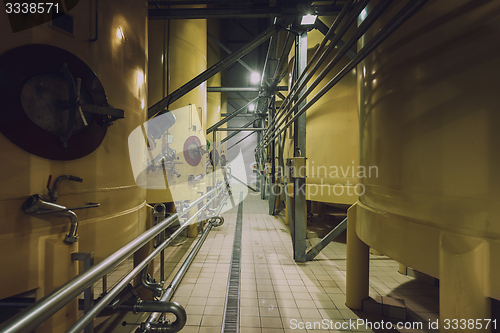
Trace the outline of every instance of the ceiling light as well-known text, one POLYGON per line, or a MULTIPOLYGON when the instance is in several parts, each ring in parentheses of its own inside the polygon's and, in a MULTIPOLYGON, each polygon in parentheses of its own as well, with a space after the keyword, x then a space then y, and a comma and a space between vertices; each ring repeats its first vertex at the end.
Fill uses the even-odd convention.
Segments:
POLYGON ((318 15, 314 15, 308 14, 303 16, 301 21, 301 25, 313 25, 315 23, 317 16, 318 15))
POLYGON ((260 74, 256 72, 252 72, 250 76, 250 80, 251 84, 256 84, 260 83, 260 74))
POLYGON ((249 105, 248 110, 250 111, 254 111, 255 109, 255 103, 254 105, 253 103, 249 105))

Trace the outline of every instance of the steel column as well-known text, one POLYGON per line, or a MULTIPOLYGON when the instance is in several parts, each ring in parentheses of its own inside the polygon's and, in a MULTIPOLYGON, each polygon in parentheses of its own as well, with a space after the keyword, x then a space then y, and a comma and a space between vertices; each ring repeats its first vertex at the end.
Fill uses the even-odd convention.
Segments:
MULTIPOLYGON (((306 178, 294 178, 294 217, 293 221, 294 227, 294 234, 293 238, 294 248, 294 260, 297 262, 307 262, 306 253, 307 211, 306 196, 306 178)), ((306 112, 297 118, 294 124, 294 157, 306 157, 306 112)), ((307 31, 298 32, 296 39, 296 53, 295 57, 297 72, 297 76, 300 76, 307 66, 307 31)), ((295 111, 296 114, 305 104, 305 100, 300 103, 295 111)), ((304 88, 297 93, 299 97, 305 92, 304 88)))
MULTIPOLYGON (((270 148, 271 169, 271 173, 269 177, 269 215, 275 215, 276 200, 277 194, 276 178, 275 175, 276 170, 275 159, 276 161, 275 154, 275 142, 273 141, 270 148)), ((276 113, 276 109, 275 96, 273 96, 271 104, 273 105, 269 111, 269 119, 273 119, 276 113)))
MULTIPOLYGON (((86 253, 80 252, 76 252, 71 254, 71 259, 77 261, 83 261, 84 265, 84 271, 89 270, 94 264, 94 252, 86 253)), ((84 292, 84 311, 83 309, 84 314, 88 313, 94 305, 94 286, 92 283, 84 292)), ((94 333, 94 324, 90 322, 84 329, 84 333, 94 333)))

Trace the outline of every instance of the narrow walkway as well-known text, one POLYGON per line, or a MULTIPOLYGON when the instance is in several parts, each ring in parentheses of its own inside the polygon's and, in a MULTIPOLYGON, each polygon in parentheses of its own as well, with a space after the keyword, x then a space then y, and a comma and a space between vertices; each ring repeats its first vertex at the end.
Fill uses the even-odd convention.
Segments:
MULTIPOLYGON (((372 330, 361 327, 354 329, 338 330, 332 327, 319 329, 300 329, 300 323, 330 321, 343 322, 360 318, 375 321, 384 318, 354 312, 345 306, 345 254, 346 244, 333 242, 326 247, 314 261, 299 265, 293 261, 291 240, 287 228, 277 219, 267 214, 268 203, 253 193, 250 193, 243 203, 243 224, 241 274, 240 333, 326 332, 371 332, 372 330)), ((188 316, 187 324, 181 332, 190 333, 221 333, 227 284, 238 206, 229 211, 224 213, 225 223, 211 232, 181 284, 173 299, 185 306, 188 316)), ((398 263, 383 256, 372 256, 370 274, 370 294, 372 298, 389 295, 396 297, 419 297, 435 296, 437 290, 398 273, 398 263)), ((435 298, 429 297, 434 303, 415 311, 432 313, 436 311, 435 298)), ((400 332, 420 332, 417 330, 400 330, 400 332)), ((171 268, 177 264, 170 261, 171 268)))

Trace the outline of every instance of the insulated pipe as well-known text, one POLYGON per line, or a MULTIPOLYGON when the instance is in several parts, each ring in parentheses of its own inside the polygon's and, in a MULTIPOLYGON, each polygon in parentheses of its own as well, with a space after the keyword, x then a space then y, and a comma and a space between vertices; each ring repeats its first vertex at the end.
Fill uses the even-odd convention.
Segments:
MULTIPOLYGON (((75 298, 91 285, 109 273, 131 255, 143 246, 178 219, 179 215, 177 213, 172 215, 130 242, 126 245, 86 271, 73 278, 38 301, 29 308, 0 325, 0 331, 4 333, 17 332, 29 332, 33 330, 75 298)), ((216 187, 206 194, 190 204, 187 209, 189 210, 195 207, 208 196, 215 192, 218 188, 216 187)), ((82 330, 88 323, 82 326, 82 330)), ((135 274, 139 274, 138 270, 135 274)))
MULTIPOLYGON (((203 211, 217 198, 219 193, 225 189, 224 187, 220 186, 209 192, 211 194, 214 190, 218 190, 213 198, 211 199, 188 220, 183 224, 167 239, 161 244, 130 272, 110 291, 104 296, 101 299, 92 309, 81 317, 66 333, 80 333, 88 324, 92 322, 97 315, 121 292, 136 275, 143 269, 165 248, 203 211)), ((196 205, 201 201, 205 199, 206 194, 193 202, 188 208, 189 209, 196 205)), ((155 230, 158 226, 163 224, 159 224, 150 230, 155 230)), ((176 215, 178 214, 173 214, 169 219, 176 215)), ((156 235, 155 233, 149 240, 156 235)))
POLYGON ((45 201, 39 196, 41 195, 36 194, 28 197, 22 205, 22 210, 27 214, 34 215, 42 213, 47 214, 53 214, 60 217, 65 217, 69 218, 70 222, 70 229, 64 240, 66 243, 71 244, 77 242, 78 238, 77 234, 79 221, 77 215, 72 211, 67 209, 67 207, 53 203, 45 201))
MULTIPOLYGON (((387 24, 358 52, 356 56, 309 101, 290 120, 286 123, 282 129, 274 131, 273 138, 268 141, 270 141, 280 134, 301 115, 305 112, 345 76, 353 69, 380 44, 384 41, 400 26, 428 1, 426 0, 409 1, 403 9, 398 12, 391 20, 388 24, 387 24)), ((265 147, 270 143, 264 143, 259 148, 265 147)))
MULTIPOLYGON (((212 228, 214 226, 220 226, 224 221, 222 217, 219 216, 211 219, 208 225, 205 229, 202 235, 197 243, 188 256, 179 270, 176 274, 172 281, 167 288, 160 300, 163 301, 169 301, 177 289, 179 284, 189 268, 191 264, 212 228), (218 219, 220 219, 220 222, 214 222, 218 219)), ((141 325, 142 333, 151 332, 156 332, 154 326, 157 322, 161 314, 160 312, 156 312, 151 314, 147 321, 141 325)), ((229 196, 229 194, 224 197, 224 198, 218 208, 217 215, 219 214, 226 201, 229 196)))

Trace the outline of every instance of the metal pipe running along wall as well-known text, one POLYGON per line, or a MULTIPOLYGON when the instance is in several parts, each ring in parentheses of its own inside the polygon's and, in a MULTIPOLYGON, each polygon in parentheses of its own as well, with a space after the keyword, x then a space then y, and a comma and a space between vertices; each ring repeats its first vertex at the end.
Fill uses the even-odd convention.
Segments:
MULTIPOLYGON (((307 83, 317 70, 326 58, 331 49, 335 46, 337 40, 333 39, 329 46, 325 51, 324 48, 332 33, 336 30, 351 7, 354 0, 351 0, 345 4, 342 10, 332 24, 328 32, 323 39, 320 45, 306 66, 306 67, 297 80, 295 81, 290 89, 289 93, 285 98, 282 103, 283 108, 279 108, 283 111, 291 97, 296 95, 296 91, 300 91, 303 89, 298 89, 300 82, 307 83), (318 55, 323 51, 321 56, 317 61, 318 55), (316 64, 311 68, 313 64, 317 59, 316 64), (311 71, 306 77, 307 72, 311 69, 311 71)), ((270 130, 274 128, 277 122, 285 112, 284 111, 277 114, 272 120, 269 125, 270 130)), ((353 20, 355 17, 355 13, 351 14, 353 20)), ((267 139, 267 134, 263 136, 267 139)))
MULTIPOLYGON (((335 56, 321 72, 315 80, 309 85, 304 93, 299 97, 297 96, 298 92, 306 88, 306 85, 316 72, 329 54, 339 42, 346 32, 369 2, 369 0, 364 0, 358 4, 353 12, 344 23, 339 32, 333 39, 328 47, 323 53, 306 77, 305 75, 308 65, 299 78, 293 86, 290 93, 282 104, 283 111, 279 114, 279 118, 284 115, 277 125, 272 124, 276 128, 283 124, 291 114, 307 97, 320 83, 334 67, 351 48, 361 36, 368 29, 390 4, 392 0, 381 1, 368 16, 350 39, 341 47, 335 56), (296 96, 298 98, 295 102, 296 96), (292 100, 294 103, 292 106, 292 100)), ((340 23, 336 20, 332 25, 331 29, 332 33, 340 23)), ((274 132, 269 132, 263 137, 266 138, 274 132)), ((314 57, 313 58, 308 64, 312 64, 314 57)), ((323 42, 327 37, 326 35, 323 42)))
MULTIPOLYGON (((73 278, 17 315, 0 325, 0 331, 4 333, 25 332, 29 332, 33 330, 75 298, 91 285, 96 282, 105 275, 109 273, 131 255, 150 241, 179 218, 179 214, 175 213, 124 246, 93 267, 73 278)), ((220 189, 223 185, 219 185, 189 205, 185 211, 188 212, 213 193, 220 189)))
POLYGON ((287 128, 301 115, 305 112, 336 84, 365 58, 379 45, 385 40, 400 26, 407 20, 427 2, 427 0, 418 0, 416 1, 409 1, 389 22, 360 50, 356 56, 309 101, 285 124, 283 128, 276 130, 271 138, 266 142, 261 142, 261 144, 258 148, 259 150, 268 146, 270 142, 283 132, 287 128))
POLYGON ((148 109, 148 118, 152 118, 161 113, 165 112, 169 105, 220 71, 226 68, 267 40, 271 38, 279 30, 278 25, 273 25, 254 38, 252 41, 240 49, 206 70, 155 104, 148 109))

